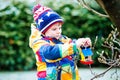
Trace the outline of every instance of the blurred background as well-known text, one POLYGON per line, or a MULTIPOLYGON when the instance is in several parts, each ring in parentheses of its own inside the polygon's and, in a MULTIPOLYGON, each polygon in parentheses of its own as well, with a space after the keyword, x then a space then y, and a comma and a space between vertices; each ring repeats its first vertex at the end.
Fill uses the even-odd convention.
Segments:
MULTIPOLYGON (((93 56, 94 64, 92 65, 93 69, 93 70, 98 71, 98 72, 103 70, 108 65, 106 65, 99 63, 97 59, 99 55, 96 53, 103 50, 104 49, 101 45, 112 29, 111 26, 112 23, 111 22, 108 18, 98 16, 92 12, 91 12, 79 5, 77 1, 75 0, 54 0, 56 1, 50 0, 43 0, 39 1, 31 0, 25 1, 27 0, 0 0, 0 57, 0 80, 35 80, 36 78, 36 71, 35 56, 33 52, 29 46, 30 26, 33 21, 32 9, 33 7, 36 3, 40 3, 47 6, 51 8, 57 12, 63 17, 64 21, 63 30, 63 34, 66 35, 71 38, 74 39, 81 37, 90 37, 92 41, 92 43, 94 43, 97 36, 98 39, 95 46, 93 51, 94 55, 93 56), (102 70, 100 69, 103 68, 102 70)), ((88 3, 90 3, 90 6, 99 12, 100 12, 104 14, 103 8, 102 10, 99 5, 93 0, 88 0, 88 3)), ((90 75, 90 71, 88 68, 90 67, 80 64, 78 60, 78 66, 81 71, 80 70, 81 77, 86 75, 86 70, 88 70, 90 75)), ((81 80, 85 80, 84 78, 81 80)), ((110 80, 115 80, 113 79, 112 79, 110 80)))

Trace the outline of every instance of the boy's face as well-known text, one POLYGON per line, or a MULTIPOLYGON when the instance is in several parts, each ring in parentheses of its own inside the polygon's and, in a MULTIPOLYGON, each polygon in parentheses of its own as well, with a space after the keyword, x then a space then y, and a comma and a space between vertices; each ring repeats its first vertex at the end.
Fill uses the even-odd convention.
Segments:
POLYGON ((53 25, 46 31, 45 36, 58 39, 60 38, 62 30, 61 27, 62 27, 61 23, 58 22, 53 25))

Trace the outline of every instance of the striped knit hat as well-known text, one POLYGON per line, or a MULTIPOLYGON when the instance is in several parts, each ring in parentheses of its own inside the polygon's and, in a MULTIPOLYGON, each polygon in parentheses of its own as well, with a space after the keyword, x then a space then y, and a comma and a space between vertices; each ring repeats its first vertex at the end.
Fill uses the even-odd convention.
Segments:
POLYGON ((34 15, 33 16, 35 21, 37 25, 37 27, 39 30, 40 31, 44 34, 50 27, 52 25, 56 23, 57 22, 62 22, 63 24, 63 19, 61 18, 59 14, 58 14, 50 8, 43 6, 42 6, 38 4, 38 5, 34 7, 33 11, 34 15))

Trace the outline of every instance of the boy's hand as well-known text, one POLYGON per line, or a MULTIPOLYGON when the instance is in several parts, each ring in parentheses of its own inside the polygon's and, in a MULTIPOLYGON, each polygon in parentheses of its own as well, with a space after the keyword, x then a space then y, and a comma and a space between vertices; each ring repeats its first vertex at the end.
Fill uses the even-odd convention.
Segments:
POLYGON ((87 47, 92 46, 90 38, 79 38, 76 42, 78 48, 83 47, 87 47))
POLYGON ((85 38, 85 41, 83 41, 84 45, 83 47, 87 47, 92 46, 90 38, 85 38))

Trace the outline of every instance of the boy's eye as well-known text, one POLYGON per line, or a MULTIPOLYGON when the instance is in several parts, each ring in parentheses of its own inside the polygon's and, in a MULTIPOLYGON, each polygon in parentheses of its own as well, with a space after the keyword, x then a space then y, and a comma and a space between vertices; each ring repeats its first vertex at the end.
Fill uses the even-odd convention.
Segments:
POLYGON ((51 29, 55 31, 57 29, 51 29))
POLYGON ((58 28, 52 28, 52 30, 56 30, 58 28))
POLYGON ((60 30, 61 30, 61 27, 57 28, 60 30))

